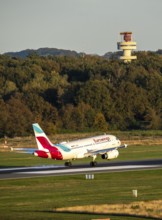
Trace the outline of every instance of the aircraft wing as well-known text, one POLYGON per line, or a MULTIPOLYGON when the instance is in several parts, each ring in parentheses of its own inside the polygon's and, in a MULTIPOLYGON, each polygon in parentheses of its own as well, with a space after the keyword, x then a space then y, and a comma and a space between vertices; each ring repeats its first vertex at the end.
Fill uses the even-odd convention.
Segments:
POLYGON ((96 155, 101 154, 101 155, 106 153, 110 151, 117 150, 119 148, 127 148, 127 146, 125 143, 124 145, 117 147, 108 148, 100 150, 98 150, 92 151, 94 150, 89 151, 86 153, 85 154, 86 157, 92 156, 96 155))
POLYGON ((15 151, 20 153, 24 153, 33 154, 35 150, 38 150, 35 148, 15 148, 11 147, 11 151, 15 151))

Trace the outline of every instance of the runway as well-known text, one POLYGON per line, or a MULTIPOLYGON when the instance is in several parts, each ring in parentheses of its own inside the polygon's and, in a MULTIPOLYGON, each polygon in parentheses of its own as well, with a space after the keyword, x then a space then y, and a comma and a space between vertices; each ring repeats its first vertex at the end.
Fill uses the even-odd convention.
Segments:
POLYGON ((159 169, 162 169, 162 159, 157 159, 159 160, 151 160, 131 161, 113 162, 97 163, 99 164, 95 167, 90 167, 90 166, 86 164, 74 165, 71 167, 65 167, 64 165, 60 166, 53 165, 47 166, 22 167, 16 167, 0 168, 0 179, 15 179, 26 178, 37 177, 50 176, 67 175, 82 174, 93 173, 97 173, 118 172, 124 172, 129 170, 133 171, 138 170, 159 169))

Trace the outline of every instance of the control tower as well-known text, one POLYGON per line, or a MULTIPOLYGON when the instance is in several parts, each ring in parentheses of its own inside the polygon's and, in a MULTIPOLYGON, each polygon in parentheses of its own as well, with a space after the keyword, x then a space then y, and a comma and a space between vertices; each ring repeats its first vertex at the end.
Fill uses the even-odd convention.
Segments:
POLYGON ((121 42, 118 42, 117 45, 118 50, 123 50, 123 56, 120 56, 120 59, 125 61, 124 62, 124 63, 128 63, 135 59, 137 59, 137 56, 133 56, 131 55, 131 51, 136 49, 136 41, 135 43, 132 39, 132 32, 122 32, 120 33, 121 37, 121 42))

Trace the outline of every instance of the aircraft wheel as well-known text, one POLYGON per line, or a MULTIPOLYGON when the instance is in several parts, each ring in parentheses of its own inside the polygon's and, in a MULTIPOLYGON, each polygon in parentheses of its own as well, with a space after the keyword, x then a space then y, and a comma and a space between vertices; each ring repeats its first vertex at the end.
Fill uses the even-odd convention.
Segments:
POLYGON ((66 163, 65 161, 65 166, 69 167, 73 164, 71 162, 67 161, 66 163))
POLYGON ((71 167, 72 165, 71 161, 70 163, 69 161, 68 166, 71 167))
POLYGON ((97 164, 97 162, 95 161, 91 161, 90 164, 91 167, 95 167, 97 164))

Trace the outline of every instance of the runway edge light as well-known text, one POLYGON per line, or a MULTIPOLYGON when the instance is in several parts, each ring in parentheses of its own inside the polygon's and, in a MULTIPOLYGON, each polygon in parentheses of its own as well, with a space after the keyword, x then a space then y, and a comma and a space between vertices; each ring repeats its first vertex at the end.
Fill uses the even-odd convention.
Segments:
POLYGON ((119 59, 124 61, 124 63, 129 63, 133 60, 137 59, 137 56, 132 56, 131 53, 133 49, 134 51, 137 47, 137 46, 136 42, 132 40, 132 32, 122 32, 120 33, 121 37, 121 42, 117 42, 117 49, 119 50, 123 50, 123 56, 120 56, 119 59))

